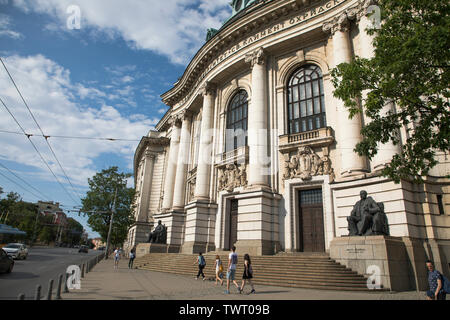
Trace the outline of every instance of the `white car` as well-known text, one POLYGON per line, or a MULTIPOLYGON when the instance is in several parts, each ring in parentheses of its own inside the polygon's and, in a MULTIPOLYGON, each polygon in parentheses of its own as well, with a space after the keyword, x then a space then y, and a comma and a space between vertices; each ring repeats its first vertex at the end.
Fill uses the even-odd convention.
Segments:
POLYGON ((10 243, 8 244, 2 248, 8 255, 14 259, 26 259, 28 255, 28 251, 27 247, 23 244, 19 243, 10 243))

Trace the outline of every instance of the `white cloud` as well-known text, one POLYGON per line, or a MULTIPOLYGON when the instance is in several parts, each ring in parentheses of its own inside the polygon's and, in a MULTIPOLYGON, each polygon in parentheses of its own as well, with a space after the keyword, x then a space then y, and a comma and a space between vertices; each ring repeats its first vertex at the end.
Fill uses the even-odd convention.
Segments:
POLYGON ((14 0, 14 4, 26 12, 33 11, 50 15, 58 20, 61 31, 70 32, 66 27, 66 21, 69 16, 65 10, 71 5, 78 5, 81 10, 81 28, 90 28, 91 35, 100 39, 104 37, 114 38, 120 35, 132 48, 150 50, 168 57, 172 63, 186 64, 204 42, 208 28, 220 28, 224 20, 230 16, 231 10, 228 4, 228 0, 219 0, 215 1, 207 0, 131 0, 127 1, 116 0, 14 0))
POLYGON ((11 29, 11 18, 8 16, 4 14, 0 14, 0 37, 9 37, 15 39, 22 39, 24 36, 20 33, 11 29))
MULTIPOLYGON (((87 87, 78 83, 73 83, 70 78, 70 71, 62 67, 55 62, 41 55, 30 56, 26 57, 14 55, 5 58, 5 62, 45 134, 49 135, 118 138, 139 140, 142 135, 149 130, 159 121, 155 118, 150 119, 142 114, 127 116, 122 115, 117 108, 109 104, 100 102, 100 98, 106 95, 103 91, 93 87, 87 87), (79 97, 96 98, 90 106, 84 107, 78 103, 79 97)), ((121 141, 113 142, 98 140, 84 140, 49 138, 51 145, 72 182, 80 186, 86 186, 88 178, 95 174, 97 170, 95 163, 96 159, 105 154, 114 154, 126 160, 128 168, 132 168, 132 159, 138 142, 121 141)), ((0 134, 0 142, 2 149, 0 158, 36 168, 39 173, 49 181, 55 180, 25 137, 18 135, 0 134)), ((0 96, 24 128, 27 133, 39 134, 38 130, 5 72, 0 72, 0 96)), ((36 144, 47 160, 51 162, 52 169, 56 174, 61 174, 59 167, 54 161, 43 138, 36 136, 31 138, 36 144)), ((0 126, 1 130, 19 131, 19 129, 2 105, 0 111, 0 126)), ((65 178, 60 175, 60 180, 65 183, 65 178)))

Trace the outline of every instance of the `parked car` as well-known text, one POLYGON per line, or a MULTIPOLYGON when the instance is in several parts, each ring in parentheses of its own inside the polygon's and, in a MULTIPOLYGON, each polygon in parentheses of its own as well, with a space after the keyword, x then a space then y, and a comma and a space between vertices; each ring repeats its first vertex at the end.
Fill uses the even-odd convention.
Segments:
POLYGON ((28 250, 26 246, 26 245, 19 243, 10 243, 3 247, 3 249, 8 255, 14 259, 26 259, 28 255, 28 250))
POLYGON ((104 246, 102 246, 98 248, 99 251, 103 251, 107 248, 104 246))
POLYGON ((82 245, 79 250, 78 252, 81 253, 79 252, 88 253, 88 246, 82 245))
POLYGON ((14 261, 12 257, 11 257, 2 249, 0 249, 0 272, 4 272, 9 273, 13 270, 14 265, 14 261))

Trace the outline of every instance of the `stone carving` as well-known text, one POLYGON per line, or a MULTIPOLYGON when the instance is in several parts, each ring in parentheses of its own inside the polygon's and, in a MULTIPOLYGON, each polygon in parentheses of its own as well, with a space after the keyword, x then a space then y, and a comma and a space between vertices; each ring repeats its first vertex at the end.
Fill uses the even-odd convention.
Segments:
POLYGON ((372 198, 367 196, 367 192, 363 189, 360 193, 361 200, 357 201, 354 206, 350 216, 347 218, 348 224, 349 236, 358 236, 381 235, 389 235, 387 217, 384 211, 384 204, 375 202, 372 198))
POLYGON ((347 14, 345 12, 335 17, 328 21, 323 24, 322 29, 325 33, 330 33, 331 37, 332 36, 338 31, 342 31, 344 32, 349 31, 349 22, 347 14))
POLYGON ((265 60, 265 55, 262 46, 254 51, 245 55, 245 61, 246 63, 250 63, 252 68, 255 64, 264 64, 265 60))
POLYGON ((194 178, 190 181, 189 182, 189 189, 188 198, 188 202, 191 202, 194 198, 195 192, 196 178, 194 178))
POLYGON ((161 224, 161 220, 159 220, 158 223, 153 232, 150 232, 148 243, 153 243, 166 244, 167 240, 167 228, 166 226, 161 224))
POLYGON ((239 167, 235 164, 228 164, 223 168, 219 169, 219 180, 218 178, 219 184, 219 191, 226 190, 231 193, 236 187, 247 186, 246 166, 243 164, 239 167))
POLYGON ((285 179, 301 178, 303 180, 310 180, 312 176, 319 175, 330 175, 334 181, 334 175, 333 168, 331 168, 331 161, 327 155, 324 155, 321 159, 310 147, 306 146, 299 148, 297 153, 285 161, 285 171, 283 177, 285 179))

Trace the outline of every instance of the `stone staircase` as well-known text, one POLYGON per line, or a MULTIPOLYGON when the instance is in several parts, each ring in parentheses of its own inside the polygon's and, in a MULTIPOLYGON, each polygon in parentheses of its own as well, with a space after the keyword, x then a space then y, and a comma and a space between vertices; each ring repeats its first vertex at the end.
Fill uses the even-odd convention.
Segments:
MULTIPOLYGON (((369 291, 366 278, 332 260, 325 254, 279 254, 272 256, 251 256, 254 275, 253 282, 257 284, 290 287, 335 290, 358 291, 369 291)), ((198 268, 195 263, 197 255, 191 254, 159 253, 152 253, 135 260, 134 266, 139 269, 170 273, 188 275, 193 277, 197 276, 198 268)), ((204 270, 205 276, 209 279, 215 279, 215 257, 218 253, 225 268, 224 279, 226 281, 226 272, 229 252, 211 252, 204 255, 207 264, 204 270)), ((243 272, 243 255, 239 255, 236 273, 236 279, 240 285, 243 272)))

